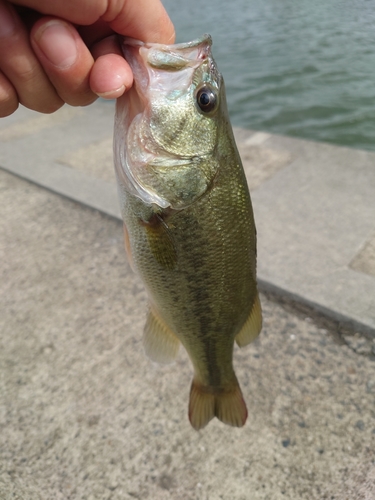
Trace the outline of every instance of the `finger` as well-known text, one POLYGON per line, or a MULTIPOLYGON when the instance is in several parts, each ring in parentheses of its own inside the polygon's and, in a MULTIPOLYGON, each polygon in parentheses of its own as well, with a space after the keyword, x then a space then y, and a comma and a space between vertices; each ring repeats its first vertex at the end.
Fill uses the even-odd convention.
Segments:
POLYGON ((66 0, 62 1, 40 0, 8 0, 10 3, 24 7, 28 7, 46 15, 54 16, 63 18, 73 23, 85 25, 89 25, 97 21, 106 10, 108 3, 111 3, 111 0, 106 1, 98 0, 66 0))
POLYGON ((82 106, 87 105, 94 101, 97 97, 91 90, 89 83, 89 77, 94 61, 93 57, 81 38, 77 31, 71 24, 59 19, 48 17, 44 17, 35 23, 31 31, 30 35, 32 46, 45 72, 52 83, 61 99, 71 105, 76 106, 82 106))
POLYGON ((87 46, 91 49, 94 44, 114 34, 114 32, 107 23, 100 19, 93 24, 88 26, 83 26, 81 25, 77 27, 77 29, 81 37, 84 41, 87 46))
POLYGON ((0 67, 3 74, 12 85, 18 97, 18 101, 27 107, 34 110, 47 113, 53 112, 60 107, 63 103, 55 91, 34 54, 30 46, 27 32, 14 9, 6 2, 0 0, 0 67))
POLYGON ((95 60, 96 59, 101 56, 109 54, 116 54, 123 57, 122 49, 121 49, 118 36, 113 34, 111 35, 99 40, 98 42, 94 43, 90 46, 90 50, 95 60))
POLYGON ((8 116, 14 112, 18 107, 19 103, 17 94, 13 86, 5 76, 0 71, 0 117, 2 118, 8 116))
POLYGON ((96 60, 92 69, 90 76, 90 85, 92 90, 101 97, 107 99, 114 99, 120 97, 127 89, 131 87, 133 80, 133 75, 131 69, 123 56, 117 40, 117 36, 115 35, 106 38, 92 46, 91 51, 93 56, 96 60))
POLYGON ((90 85, 93 91, 99 96, 106 99, 115 99, 121 96, 132 85, 133 79, 131 70, 123 58, 124 57, 114 54, 109 54, 109 55, 99 57, 95 63, 90 76, 90 85))
POLYGON ((148 42, 167 43, 173 43, 175 38, 174 27, 160 0, 66 0, 62 2, 47 0, 9 0, 15 4, 21 4, 32 8, 44 14, 61 17, 73 23, 81 25, 90 25, 101 19, 109 24, 115 32, 148 42))
POLYGON ((109 6, 106 13, 101 17, 104 21, 108 22, 112 29, 117 33, 128 36, 147 42, 170 44, 174 43, 175 39, 175 31, 172 22, 162 4, 159 0, 123 0, 123 2, 109 1, 109 6))

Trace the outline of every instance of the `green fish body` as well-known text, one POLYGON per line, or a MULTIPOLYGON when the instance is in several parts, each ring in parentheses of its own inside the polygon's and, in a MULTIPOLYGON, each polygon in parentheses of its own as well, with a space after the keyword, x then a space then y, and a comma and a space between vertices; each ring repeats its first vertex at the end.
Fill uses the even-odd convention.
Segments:
POLYGON ((114 150, 127 253, 133 268, 140 276, 148 292, 150 305, 144 332, 144 344, 147 355, 157 362, 169 362, 176 357, 180 342, 184 346, 194 367, 194 377, 191 388, 189 408, 190 422, 195 429, 201 429, 215 416, 228 425, 243 426, 247 417, 247 410, 232 364, 234 340, 241 347, 255 339, 261 330, 262 320, 256 280, 256 231, 248 187, 228 116, 223 80, 211 55, 211 37, 205 36, 191 43, 172 45, 148 44, 126 38, 122 50, 134 73, 134 86, 117 102, 114 150))

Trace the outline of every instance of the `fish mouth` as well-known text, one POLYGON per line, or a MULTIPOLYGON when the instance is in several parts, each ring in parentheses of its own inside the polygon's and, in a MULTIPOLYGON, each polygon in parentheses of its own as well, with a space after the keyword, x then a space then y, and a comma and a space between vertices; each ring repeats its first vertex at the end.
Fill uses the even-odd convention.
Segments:
POLYGON ((154 47, 165 48, 168 50, 178 50, 176 51, 192 48, 199 46, 203 44, 207 44, 212 45, 212 39, 211 35, 207 34, 203 34, 202 36, 192 41, 168 45, 169 44, 164 44, 148 42, 144 42, 130 37, 123 37, 123 44, 126 45, 154 47))
POLYGON ((143 48, 148 50, 148 63, 155 68, 163 69, 178 70, 185 66, 193 64, 207 57, 210 51, 212 44, 212 39, 209 34, 205 34, 193 41, 169 45, 157 43, 149 43, 127 37, 123 37, 122 48, 125 58, 129 55, 129 48, 134 47, 143 48))
POLYGON ((170 45, 155 43, 148 43, 126 37, 123 39, 122 48, 123 53, 133 72, 134 78, 133 86, 136 90, 145 106, 145 95, 151 87, 161 90, 177 88, 184 91, 191 83, 187 74, 200 66, 206 61, 211 61, 211 71, 215 71, 216 66, 213 63, 211 53, 212 39, 210 35, 206 34, 192 41, 170 45))

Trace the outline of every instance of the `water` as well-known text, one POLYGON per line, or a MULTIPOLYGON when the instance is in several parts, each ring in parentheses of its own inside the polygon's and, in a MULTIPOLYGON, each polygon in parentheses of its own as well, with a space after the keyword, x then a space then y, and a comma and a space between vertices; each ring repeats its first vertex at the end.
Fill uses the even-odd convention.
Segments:
POLYGON ((375 150, 375 0, 234 0, 163 0, 164 4, 175 25, 178 42, 189 41, 204 33, 210 33, 214 39, 213 53, 226 82, 229 111, 234 125, 366 149, 375 150))

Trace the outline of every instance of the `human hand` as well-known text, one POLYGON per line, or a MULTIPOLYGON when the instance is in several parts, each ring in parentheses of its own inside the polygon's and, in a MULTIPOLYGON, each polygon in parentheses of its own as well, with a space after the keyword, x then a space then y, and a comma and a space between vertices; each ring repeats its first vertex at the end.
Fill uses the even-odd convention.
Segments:
POLYGON ((160 0, 63 0, 59 1, 41 0, 0 0, 0 117, 7 116, 15 111, 20 103, 29 108, 44 113, 54 112, 65 103, 75 106, 83 106, 91 103, 99 96, 110 99, 120 97, 132 84, 133 78, 131 70, 123 57, 118 43, 116 34, 128 36, 149 42, 174 43, 174 28, 160 0))

